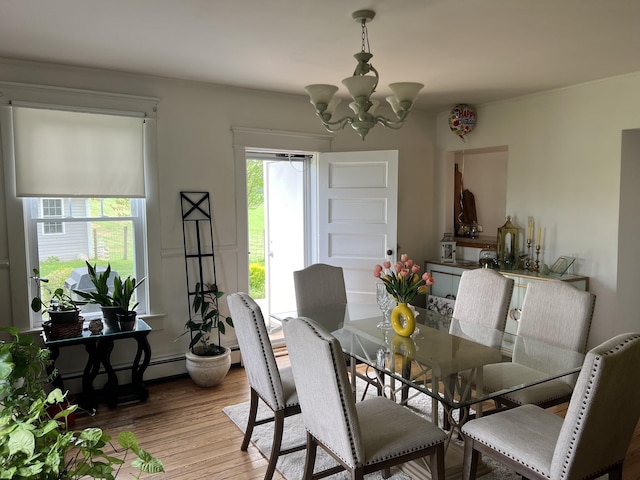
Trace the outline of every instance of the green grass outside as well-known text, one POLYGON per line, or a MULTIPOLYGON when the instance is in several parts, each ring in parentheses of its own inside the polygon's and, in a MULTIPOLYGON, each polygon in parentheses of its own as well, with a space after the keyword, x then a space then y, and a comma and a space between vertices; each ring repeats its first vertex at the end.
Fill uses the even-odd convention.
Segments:
POLYGON ((265 256, 264 233, 264 206, 263 204, 248 211, 249 247, 249 261, 250 265, 249 280, 250 285, 249 292, 253 298, 264 298, 266 294, 265 287, 265 256))

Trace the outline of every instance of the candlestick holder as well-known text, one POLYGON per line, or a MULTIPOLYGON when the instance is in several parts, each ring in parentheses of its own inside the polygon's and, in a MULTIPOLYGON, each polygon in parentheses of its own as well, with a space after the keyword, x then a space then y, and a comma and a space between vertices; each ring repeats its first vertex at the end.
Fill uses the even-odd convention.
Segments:
POLYGON ((532 261, 531 253, 532 241, 530 238, 526 240, 527 246, 527 253, 524 267, 525 271, 531 271, 532 269, 532 264, 531 259, 532 261))
POLYGON ((534 270, 535 272, 539 272, 540 268, 539 256, 541 248, 541 247, 539 244, 535 246, 536 254, 536 259, 534 263, 534 270))

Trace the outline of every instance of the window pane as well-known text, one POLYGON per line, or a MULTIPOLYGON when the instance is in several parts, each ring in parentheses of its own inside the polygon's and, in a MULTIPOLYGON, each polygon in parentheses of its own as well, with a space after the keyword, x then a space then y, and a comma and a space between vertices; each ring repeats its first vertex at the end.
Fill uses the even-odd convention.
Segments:
MULTIPOLYGON (((31 264, 40 271, 40 276, 49 280, 43 286, 42 296, 46 302, 50 297, 50 291, 61 288, 76 300, 80 299, 72 290, 92 290, 93 286, 88 276, 85 260, 101 268, 111 264, 112 271, 124 278, 130 275, 139 279, 145 277, 145 272, 136 272, 136 259, 138 254, 145 255, 142 239, 136 242, 135 232, 140 230, 137 226, 142 220, 134 213, 143 209, 133 207, 137 202, 142 204, 143 200, 133 199, 70 198, 68 199, 33 199, 34 205, 40 204, 43 208, 26 208, 32 214, 31 223, 36 227, 32 229, 37 238, 37 250, 31 249, 31 264), (47 213, 65 211, 62 221, 50 222, 47 213)), ((100 316, 100 308, 96 305, 84 305, 81 309, 85 318, 100 316)), ((146 304, 141 304, 137 310, 143 314, 146 310, 146 304)), ((35 295, 35 281, 32 286, 35 295)))

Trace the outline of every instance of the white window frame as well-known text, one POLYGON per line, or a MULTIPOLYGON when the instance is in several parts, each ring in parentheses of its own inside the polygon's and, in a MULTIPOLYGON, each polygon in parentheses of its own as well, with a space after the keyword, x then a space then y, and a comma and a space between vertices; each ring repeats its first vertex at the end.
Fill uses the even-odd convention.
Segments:
POLYGON ((42 218, 51 219, 50 221, 41 222, 42 230, 42 235, 52 236, 65 234, 64 222, 56 219, 60 219, 64 218, 64 204, 63 199, 59 198, 41 197, 39 206, 41 210, 42 214, 42 218), (60 204, 60 215, 45 215, 45 201, 58 201, 60 204), (61 226, 60 231, 52 232, 46 231, 46 225, 52 225, 61 226))
POLYGON ((8 260, 0 259, 0 263, 8 264, 9 275, 12 324, 23 331, 39 330, 38 319, 33 318, 29 307, 34 288, 30 279, 32 268, 30 258, 36 258, 29 250, 31 245, 22 198, 16 197, 13 137, 13 125, 10 105, 15 101, 50 105, 64 109, 98 113, 131 114, 143 114, 145 118, 144 135, 145 200, 141 215, 144 227, 136 227, 135 238, 142 238, 146 248, 146 255, 137 255, 135 260, 141 262, 147 275, 140 295, 145 295, 147 306, 145 318, 153 327, 154 320, 163 318, 161 282, 162 269, 161 260, 159 199, 157 148, 157 98, 107 93, 76 89, 5 82, 0 82, 0 131, 2 142, 1 156, 4 167, 4 185, 0 187, 0 194, 6 199, 7 213, 7 230, 13 233, 8 238, 8 260))

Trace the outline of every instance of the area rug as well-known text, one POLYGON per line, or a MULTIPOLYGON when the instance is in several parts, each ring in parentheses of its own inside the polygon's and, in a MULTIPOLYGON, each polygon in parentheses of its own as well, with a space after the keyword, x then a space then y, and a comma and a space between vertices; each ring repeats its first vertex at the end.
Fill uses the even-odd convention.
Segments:
MULTIPOLYGON (((297 480, 302 478, 305 456, 305 451, 303 450, 280 456, 276 468, 287 480, 297 480)), ((304 444, 306 439, 306 433, 302 421, 301 415, 295 415, 285 419, 284 434, 282 449, 304 444)), ((273 435, 273 423, 254 427, 252 442, 267 459, 270 454, 273 435)), ((245 432, 249 409, 249 402, 224 407, 223 411, 241 431, 245 432)), ((480 478, 484 480, 520 480, 521 477, 497 463, 493 462, 489 459, 484 459, 492 471, 480 478)), ((408 406, 419 415, 431 419, 431 399, 424 394, 420 394, 409 400, 408 406)), ((320 471, 336 465, 335 461, 319 447, 314 471, 320 471)), ((412 480, 412 477, 396 468, 392 468, 390 480, 412 480)), ((271 410, 260 401, 258 413, 258 419, 271 417, 271 410)), ((350 478, 346 471, 325 478, 332 480, 346 480, 350 478)), ((381 480, 382 476, 379 472, 364 476, 368 480, 381 480)), ((439 412, 441 419, 443 413, 441 407, 439 412)))

